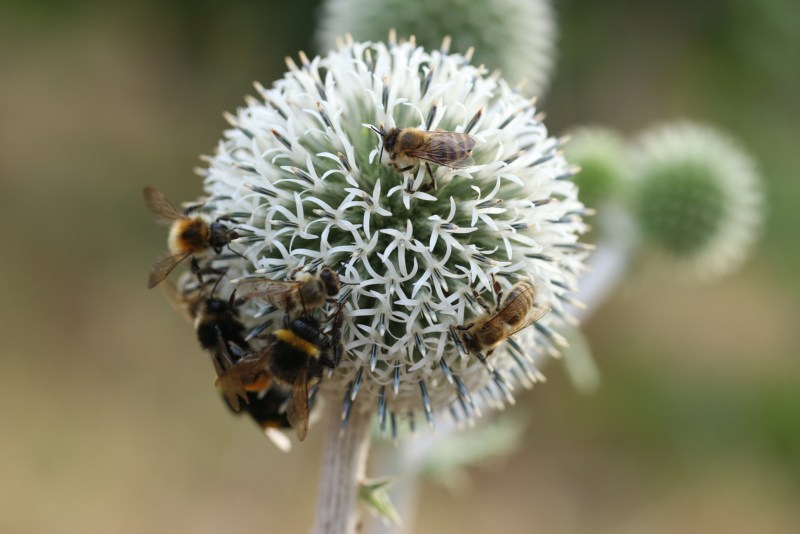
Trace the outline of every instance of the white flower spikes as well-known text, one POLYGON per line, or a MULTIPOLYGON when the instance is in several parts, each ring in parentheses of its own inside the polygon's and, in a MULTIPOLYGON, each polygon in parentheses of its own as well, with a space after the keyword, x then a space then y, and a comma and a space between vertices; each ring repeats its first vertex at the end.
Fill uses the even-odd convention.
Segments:
MULTIPOLYGON (((470 64, 469 58, 443 50, 428 52, 410 42, 397 43, 390 38, 389 44, 344 42, 326 57, 310 59, 301 53, 299 65, 288 59, 289 72, 270 89, 256 85, 260 98, 246 98, 247 105, 228 117, 231 125, 202 173, 215 212, 238 218, 237 230, 244 236, 232 246, 244 256, 218 258, 232 279, 260 272, 273 279, 283 279, 296 267, 314 271, 321 265, 331 266, 346 284, 338 297, 346 312, 342 334, 346 352, 340 366, 320 383, 320 394, 343 404, 344 423, 353 402, 374 404, 382 427, 396 433, 399 422, 423 415, 433 427, 435 414, 447 410, 458 422, 469 421, 485 407, 501 408, 513 400, 512 391, 541 379, 533 358, 553 350, 562 339, 556 332, 563 320, 569 320, 568 293, 574 291, 589 247, 577 241, 586 228, 571 169, 560 152, 560 140, 549 136, 532 102, 512 90, 504 81, 470 64), (472 294, 474 289, 491 305, 493 276, 506 291, 518 280, 530 280, 537 289, 537 303, 552 308, 542 320, 502 345, 486 365, 462 349, 457 327, 484 313, 472 294), (365 125, 467 132, 477 139, 473 166, 457 169, 433 165, 438 189, 420 191, 427 179, 425 166, 401 173, 387 165, 387 153, 378 161, 382 139, 365 125)), ((280 323, 282 312, 250 302, 241 312, 258 349, 258 333, 280 323)), ((329 315, 337 306, 329 304, 323 311, 329 315)))

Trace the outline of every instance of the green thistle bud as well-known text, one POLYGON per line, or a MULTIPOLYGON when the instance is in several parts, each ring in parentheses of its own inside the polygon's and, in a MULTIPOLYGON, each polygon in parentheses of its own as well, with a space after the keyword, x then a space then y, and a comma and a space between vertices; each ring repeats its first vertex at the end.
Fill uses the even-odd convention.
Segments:
POLYGON ((579 198, 586 206, 594 208, 611 199, 619 187, 620 178, 623 174, 626 151, 625 141, 615 131, 602 127, 590 126, 577 129, 571 133, 572 138, 565 146, 565 151, 570 161, 581 167, 581 172, 576 175, 575 181, 579 188, 579 198))
POLYGON ((437 49, 445 35, 452 36, 452 50, 463 53, 474 46, 476 64, 484 64, 490 69, 500 69, 511 84, 525 80, 527 94, 541 95, 548 86, 555 55, 556 24, 552 7, 548 0, 496 0, 489 2, 481 0, 328 0, 323 3, 321 22, 317 37, 318 46, 323 52, 334 47, 337 37, 347 32, 360 40, 381 40, 392 27, 400 37, 415 36, 419 44, 428 49, 437 49))
POLYGON ((763 217, 763 196, 760 177, 751 158, 728 137, 708 127, 689 123, 662 125, 643 134, 632 159, 630 171, 635 184, 633 208, 641 231, 645 238, 676 260, 679 268, 699 278, 710 278, 732 271, 743 262, 756 239, 763 217))

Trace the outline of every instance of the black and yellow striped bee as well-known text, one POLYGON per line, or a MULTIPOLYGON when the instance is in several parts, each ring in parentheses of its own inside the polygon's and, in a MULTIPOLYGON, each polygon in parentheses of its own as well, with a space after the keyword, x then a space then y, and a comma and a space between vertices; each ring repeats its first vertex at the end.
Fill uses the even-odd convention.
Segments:
POLYGON ((234 374, 229 373, 252 350, 245 338, 245 328, 237 316, 234 295, 228 300, 205 296, 201 286, 185 284, 179 289, 168 280, 164 287, 170 300, 182 315, 193 322, 199 343, 210 355, 217 375, 216 386, 229 409, 236 413, 247 413, 269 438, 282 450, 289 450, 290 440, 279 430, 291 428, 286 409, 291 400, 291 389, 272 382, 265 368, 256 369, 248 373, 241 372, 234 374))
POLYGON ((246 385, 258 382, 263 373, 273 380, 291 389, 291 400, 287 408, 287 418, 300 440, 304 440, 307 434, 310 414, 309 389, 319 381, 325 368, 334 368, 333 354, 331 337, 321 331, 320 322, 308 315, 303 315, 292 320, 288 314, 284 316, 284 326, 268 334, 265 347, 256 353, 242 358, 228 370, 220 376, 220 380, 233 383, 237 387, 246 390, 246 385))
POLYGON ((154 287, 163 281, 176 266, 188 257, 192 257, 192 271, 196 273, 200 270, 196 256, 210 250, 219 253, 235 239, 240 237, 238 233, 218 220, 211 223, 201 215, 191 216, 186 212, 181 212, 159 191, 152 187, 145 187, 143 192, 146 204, 154 215, 157 222, 170 226, 168 238, 168 250, 160 255, 150 272, 148 282, 148 288, 154 287))

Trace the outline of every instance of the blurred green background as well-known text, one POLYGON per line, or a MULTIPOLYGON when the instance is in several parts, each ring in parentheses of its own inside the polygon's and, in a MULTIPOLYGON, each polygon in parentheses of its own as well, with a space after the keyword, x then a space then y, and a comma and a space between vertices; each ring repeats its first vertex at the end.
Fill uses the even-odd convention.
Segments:
MULTIPOLYGON (((318 431, 289 457, 277 452, 248 421, 231 418, 211 387, 212 371, 188 327, 157 291, 145 291, 146 274, 164 245, 164 230, 153 223, 140 197, 143 185, 156 185, 172 199, 192 199, 200 193, 200 180, 191 173, 199 154, 211 152, 225 125, 220 112, 237 108, 255 79, 267 85, 283 73, 283 57, 311 47, 317 1, 249 3, 176 0, 131 2, 6 0, 0 8, 0 209, 4 246, 0 268, 3 349, 0 369, 0 533, 305 532, 311 524, 321 443, 318 431)), ((586 123, 602 123, 630 135, 660 119, 691 118, 718 126, 740 140, 759 161, 767 182, 770 210, 764 239, 755 257, 739 274, 707 287, 680 286, 645 257, 612 298, 599 308, 584 327, 605 378, 598 394, 584 397, 573 390, 559 364, 546 369, 550 382, 521 397, 515 412, 532 414, 523 447, 501 463, 473 470, 474 485, 455 496, 432 484, 422 486, 416 532, 625 532, 769 533, 800 532, 800 256, 800 196, 800 105, 800 3, 793 0, 647 3, 620 0, 556 2, 561 36, 556 76, 543 106, 553 133, 586 123)))

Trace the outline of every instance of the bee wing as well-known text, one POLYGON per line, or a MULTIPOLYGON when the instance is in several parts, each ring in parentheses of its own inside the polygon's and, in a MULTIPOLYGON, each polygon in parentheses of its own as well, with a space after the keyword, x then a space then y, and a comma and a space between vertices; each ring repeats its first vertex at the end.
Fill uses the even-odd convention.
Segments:
POLYGON ((549 312, 552 309, 548 306, 538 305, 534 305, 530 310, 528 315, 521 325, 521 326, 515 329, 508 334, 508 338, 512 336, 518 332, 530 326, 536 322, 549 312))
POLYGON ((253 393, 266 389, 269 385, 269 379, 265 372, 263 360, 257 357, 244 359, 232 364, 223 342, 220 340, 221 347, 217 351, 215 364, 219 375, 215 381, 215 385, 233 410, 237 412, 240 411, 240 398, 248 404, 250 399, 248 392, 253 393), (219 363, 223 366, 223 370, 219 373, 219 363))
POLYGON ((170 251, 166 251, 159 256, 155 264, 150 271, 148 282, 148 290, 154 287, 164 280, 175 267, 182 261, 192 253, 186 252, 173 253, 170 251))
POLYGON ((286 281, 254 278, 241 281, 237 286, 237 290, 244 287, 244 295, 249 298, 255 298, 267 301, 273 304, 280 304, 299 287, 300 282, 296 281, 286 281))
POLYGON ((287 408, 287 416, 290 423, 295 430, 300 441, 302 441, 306 438, 309 422, 308 380, 307 372, 306 368, 298 377, 292 387, 292 399, 287 408))
POLYGON ((528 323, 532 311, 537 308, 535 302, 536 290, 534 286, 530 285, 522 292, 517 293, 513 298, 506 297, 502 304, 502 309, 493 316, 490 320, 486 322, 484 328, 494 328, 497 322, 502 326, 503 324, 520 322, 518 323, 526 325, 516 330, 516 332, 536 321, 528 323), (517 321, 516 319, 508 316, 514 312, 510 311, 516 309, 515 305, 516 301, 530 293, 530 299, 535 303, 527 311, 526 317, 521 321, 517 321))
POLYGON ((173 282, 170 280, 164 280, 161 287, 173 308, 186 320, 191 323, 195 320, 190 311, 189 304, 173 282))
POLYGON ((471 156, 471 152, 476 144, 476 139, 468 134, 445 131, 435 131, 427 134, 427 140, 421 149, 408 151, 408 156, 429 161, 436 164, 454 168, 470 166, 474 163, 471 156))
POLYGON ((168 225, 177 220, 185 217, 161 192, 154 188, 149 186, 144 188, 143 192, 145 201, 147 206, 154 215, 157 223, 168 225))

